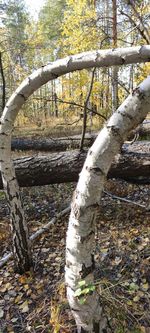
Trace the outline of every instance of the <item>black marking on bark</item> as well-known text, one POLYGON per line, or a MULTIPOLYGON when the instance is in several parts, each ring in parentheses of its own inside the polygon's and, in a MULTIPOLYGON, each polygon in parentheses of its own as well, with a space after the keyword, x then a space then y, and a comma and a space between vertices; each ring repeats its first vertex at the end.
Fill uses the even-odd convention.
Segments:
POLYGON ((21 96, 24 100, 25 102, 26 100, 26 96, 25 98, 24 94, 19 93, 18 96, 21 96))
POLYGON ((72 56, 70 56, 68 61, 67 64, 67 69, 70 65, 71 63, 72 65, 72 56))
POLYGON ((125 57, 121 57, 121 63, 123 66, 126 62, 126 58, 125 57))
POLYGON ((85 279, 86 277, 87 276, 93 272, 95 264, 94 265, 92 261, 92 265, 88 267, 86 267, 84 263, 82 266, 82 270, 80 272, 81 279, 85 279))
MULTIPOLYGON (((14 175, 10 180, 9 182, 13 182, 16 178, 14 175)), ((7 169, 9 169, 8 167, 7 169)))
POLYGON ((79 309, 75 309, 71 307, 71 311, 78 312, 82 311, 79 309))
POLYGON ((82 326, 78 331, 78 333, 88 333, 87 329, 86 331, 82 326))
MULTIPOLYGON (((108 125, 106 126, 109 131, 111 130, 113 133, 113 134, 118 136, 120 131, 118 127, 114 126, 110 126, 108 125)), ((118 111, 118 113, 119 113, 119 112, 118 111)))
POLYGON ((16 198, 21 200, 21 198, 19 192, 16 192, 16 198))
POLYGON ((94 171, 94 173, 99 174, 103 174, 101 175, 106 176, 105 172, 99 167, 93 167, 91 168, 90 166, 89 171, 94 171))
POLYGON ((51 71, 52 80, 58 78, 58 75, 52 72, 51 71))
POLYGON ((89 150, 89 155, 92 155, 93 153, 93 151, 91 150, 89 150))
MULTIPOLYGON (((72 267, 72 263, 68 260, 66 260, 66 265, 69 269, 70 267, 71 265, 72 267)), ((66 250, 70 253, 72 252, 68 249, 66 250)))
POLYGON ((93 325, 93 332, 95 333, 99 333, 99 328, 100 330, 99 323, 100 322, 94 322, 93 325))
POLYGON ((89 240, 93 234, 95 234, 94 230, 93 232, 92 230, 89 234, 83 237, 81 237, 81 243, 85 243, 84 242, 89 240))
POLYGON ((88 171, 91 172, 92 171, 97 174, 100 174, 105 175, 105 174, 101 168, 99 167, 89 167, 88 165, 84 168, 88 171))
POLYGON ((93 270, 95 269, 95 263, 94 254, 91 254, 91 258, 93 270))
POLYGON ((125 117, 132 121, 132 120, 135 118, 130 115, 132 114, 127 113, 126 112, 125 117))
POLYGON ((135 118, 130 115, 132 114, 121 112, 122 111, 118 111, 118 115, 119 113, 123 118, 127 118, 131 120, 131 121, 135 118))
POLYGON ((96 51, 95 61, 96 63, 99 59, 100 61, 100 55, 98 51, 96 51))
POLYGON ((123 117, 125 117, 125 113, 121 112, 123 111, 118 110, 117 113, 123 117))
POLYGON ((136 93, 137 94, 140 100, 144 100, 145 98, 145 93, 140 89, 142 88, 139 87, 135 88, 132 92, 133 97, 136 93))
POLYGON ((13 201, 14 195, 11 195, 10 187, 8 182, 7 181, 6 189, 8 197, 8 199, 11 203, 12 199, 13 201))

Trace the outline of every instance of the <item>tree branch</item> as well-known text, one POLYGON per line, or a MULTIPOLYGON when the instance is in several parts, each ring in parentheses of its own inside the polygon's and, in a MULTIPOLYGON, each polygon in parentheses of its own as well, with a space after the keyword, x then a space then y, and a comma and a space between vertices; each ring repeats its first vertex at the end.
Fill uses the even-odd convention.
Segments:
POLYGON ((91 82, 90 84, 89 91, 86 98, 84 105, 83 120, 82 132, 81 137, 80 146, 79 148, 81 152, 83 150, 83 146, 85 135, 86 130, 87 116, 87 109, 88 105, 92 90, 93 87, 94 77, 95 72, 96 68, 94 68, 92 72, 91 82))

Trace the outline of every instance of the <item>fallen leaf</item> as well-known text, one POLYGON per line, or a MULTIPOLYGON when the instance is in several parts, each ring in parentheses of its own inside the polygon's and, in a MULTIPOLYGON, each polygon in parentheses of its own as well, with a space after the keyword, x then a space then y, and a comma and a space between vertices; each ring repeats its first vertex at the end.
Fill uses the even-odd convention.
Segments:
POLYGON ((138 302, 140 299, 140 297, 138 295, 134 297, 133 300, 134 302, 138 302))
POLYGON ((0 308, 0 318, 3 318, 4 314, 4 312, 2 308, 0 308))
POLYGON ((12 324, 13 323, 17 322, 18 318, 15 318, 15 317, 11 319, 12 324))
POLYGON ((19 306, 19 308, 20 308, 22 313, 25 313, 29 311, 28 303, 26 300, 24 303, 19 306))
POLYGON ((146 291, 150 288, 149 287, 148 283, 145 283, 141 285, 142 289, 142 290, 146 291))

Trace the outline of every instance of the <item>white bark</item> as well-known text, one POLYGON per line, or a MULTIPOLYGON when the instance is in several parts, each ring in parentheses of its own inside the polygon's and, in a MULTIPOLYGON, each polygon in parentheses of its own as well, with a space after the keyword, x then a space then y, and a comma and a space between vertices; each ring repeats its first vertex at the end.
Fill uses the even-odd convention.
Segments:
POLYGON ((56 78, 62 75, 76 70, 80 70, 84 68, 99 67, 128 64, 149 61, 150 57, 150 46, 139 46, 141 47, 115 49, 111 50, 100 50, 92 52, 87 52, 66 58, 44 66, 33 73, 26 79, 21 84, 11 97, 6 105, 1 118, 0 127, 0 164, 4 188, 7 194, 9 202, 11 214, 12 226, 15 236, 13 244, 16 269, 22 272, 28 269, 32 263, 30 259, 30 246, 27 228, 25 224, 23 211, 21 201, 19 195, 19 190, 10 156, 11 144, 11 135, 14 122, 18 112, 29 96, 40 87, 47 82, 56 78))
POLYGON ((86 297, 85 304, 81 305, 74 293, 80 280, 84 280, 88 283, 94 281, 93 271, 94 269, 94 263, 93 254, 95 246, 94 236, 95 234, 95 221, 97 208, 99 204, 100 199, 106 177, 114 157, 120 150, 122 144, 127 137, 129 132, 139 124, 146 116, 150 108, 150 76, 138 87, 131 94, 112 116, 95 141, 93 145, 90 149, 82 170, 80 176, 74 195, 72 203, 72 207, 67 235, 66 254, 66 279, 68 299, 78 328, 78 332, 103 333, 102 326, 106 323, 106 328, 105 332, 109 332, 107 325, 99 299, 99 295, 95 292, 93 294, 86 297))

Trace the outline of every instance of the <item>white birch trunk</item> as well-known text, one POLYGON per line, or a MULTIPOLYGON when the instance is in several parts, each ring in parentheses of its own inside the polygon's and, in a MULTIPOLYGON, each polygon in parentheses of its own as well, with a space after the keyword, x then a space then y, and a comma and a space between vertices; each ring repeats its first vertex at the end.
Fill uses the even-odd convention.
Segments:
POLYGON ((137 126, 146 116, 150 109, 150 76, 138 86, 112 116, 95 141, 93 145, 90 149, 82 170, 80 176, 73 198, 68 230, 67 234, 66 255, 66 279, 68 299, 78 328, 78 333, 96 333, 109 332, 109 328, 100 303, 100 297, 96 291, 86 297, 85 303, 81 305, 78 299, 74 294, 80 280, 85 280, 87 284, 94 282, 94 259, 93 255, 95 247, 95 224, 96 214, 104 184, 108 171, 115 156, 120 150, 121 146, 131 130, 137 126))
POLYGON ((23 211, 19 193, 19 190, 15 174, 10 155, 11 145, 11 135, 15 119, 20 109, 30 95, 44 84, 62 75, 76 70, 80 70, 84 68, 101 67, 144 62, 150 60, 150 46, 139 46, 141 47, 115 49, 111 50, 100 50, 91 52, 87 52, 73 56, 68 57, 49 64, 37 70, 26 79, 22 83, 13 94, 6 105, 1 118, 0 125, 0 164, 4 188, 6 192, 9 202, 11 214, 12 226, 13 231, 15 231, 16 235, 13 242, 13 252, 16 265, 16 269, 20 272, 26 271, 31 265, 29 240, 27 228, 25 224, 23 211))

